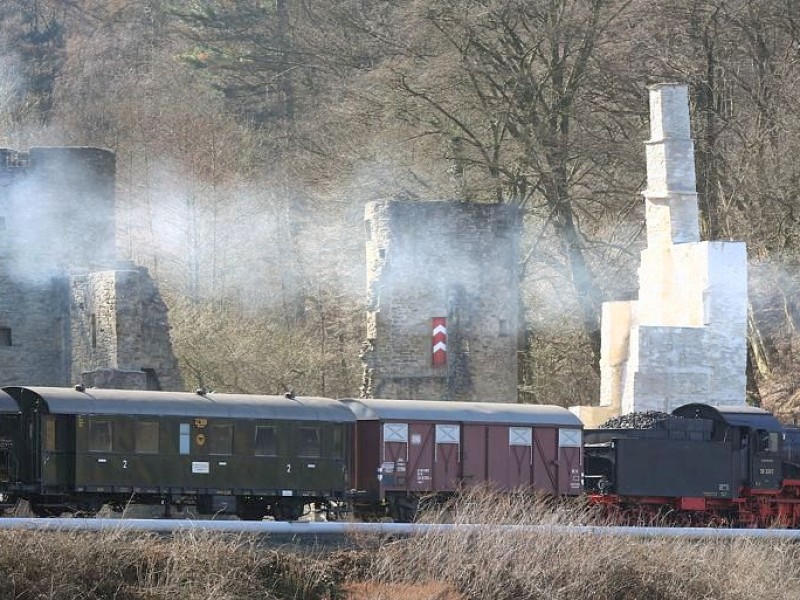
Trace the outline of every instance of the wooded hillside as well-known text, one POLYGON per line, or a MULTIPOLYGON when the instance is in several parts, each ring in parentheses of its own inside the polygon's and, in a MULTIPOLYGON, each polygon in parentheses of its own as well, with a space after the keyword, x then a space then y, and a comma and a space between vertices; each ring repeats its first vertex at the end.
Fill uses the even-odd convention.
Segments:
POLYGON ((674 80, 690 84, 703 239, 746 241, 750 260, 749 349, 752 399, 786 410, 800 387, 800 368, 792 352, 798 343, 800 266, 800 3, 787 0, 4 0, 0 7, 0 146, 24 149, 34 145, 97 145, 117 152, 118 241, 121 255, 148 267, 161 286, 171 310, 174 340, 187 384, 229 391, 353 396, 361 380, 360 347, 364 337, 363 204, 377 198, 448 199, 519 204, 525 215, 519 274, 524 288, 525 324, 520 387, 523 400, 571 405, 598 401, 599 312, 602 301, 630 299, 636 295, 639 254, 644 244, 644 140, 648 138, 647 85, 674 80))

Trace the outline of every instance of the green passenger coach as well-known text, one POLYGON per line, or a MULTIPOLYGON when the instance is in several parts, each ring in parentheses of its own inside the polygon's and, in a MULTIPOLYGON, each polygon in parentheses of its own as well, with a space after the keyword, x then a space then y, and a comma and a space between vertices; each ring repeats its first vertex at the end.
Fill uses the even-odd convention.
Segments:
POLYGON ((355 415, 338 401, 323 398, 202 393, 182 393, 100 389, 28 387, 8 387, 3 390, 15 400, 19 409, 17 434, 12 441, 18 461, 11 465, 9 495, 27 498, 36 514, 58 514, 65 511, 96 512, 104 503, 119 510, 128 503, 172 505, 194 505, 199 513, 232 513, 246 520, 270 516, 280 520, 297 519, 310 504, 334 513, 339 501, 344 499, 350 485, 348 468, 355 415))

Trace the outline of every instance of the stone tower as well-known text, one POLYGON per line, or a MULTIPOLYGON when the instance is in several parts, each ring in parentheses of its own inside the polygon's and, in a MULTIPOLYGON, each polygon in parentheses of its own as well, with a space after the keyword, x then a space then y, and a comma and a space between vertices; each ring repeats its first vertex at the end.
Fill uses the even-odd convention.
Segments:
POLYGON ((181 390, 182 384, 169 341, 166 310, 146 270, 127 264, 120 270, 116 256, 115 225, 115 154, 107 149, 77 147, 32 148, 27 154, 0 148, 0 385, 70 385, 82 382, 107 387, 158 387, 181 390))
POLYGON ((434 202, 407 202, 390 200, 368 203, 365 212, 367 274, 367 340, 363 354, 365 373, 362 395, 379 398, 517 402, 517 340, 519 307, 518 268, 518 241, 520 226, 518 209, 512 205, 440 201, 434 202))
POLYGON ((646 144, 647 166, 647 188, 644 192, 646 207, 647 247, 641 254, 638 301, 604 303, 602 318, 601 369, 601 395, 599 407, 576 407, 575 411, 587 427, 596 426, 610 417, 631 412, 654 410, 668 412, 682 404, 698 402, 714 405, 743 405, 746 401, 746 371, 747 259, 745 244, 740 242, 700 241, 693 144, 690 133, 688 87, 680 84, 660 84, 650 89, 651 138, 646 144))

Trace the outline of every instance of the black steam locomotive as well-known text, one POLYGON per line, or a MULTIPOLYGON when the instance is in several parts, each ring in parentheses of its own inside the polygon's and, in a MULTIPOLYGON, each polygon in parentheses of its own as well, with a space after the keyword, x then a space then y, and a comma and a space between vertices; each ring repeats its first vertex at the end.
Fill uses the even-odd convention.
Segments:
POLYGON ((686 404, 645 427, 584 430, 585 486, 591 502, 608 507, 621 521, 642 523, 667 522, 696 525, 721 524, 740 526, 772 526, 795 527, 800 523, 800 429, 783 426, 770 412, 754 407, 713 407, 702 404, 686 404))

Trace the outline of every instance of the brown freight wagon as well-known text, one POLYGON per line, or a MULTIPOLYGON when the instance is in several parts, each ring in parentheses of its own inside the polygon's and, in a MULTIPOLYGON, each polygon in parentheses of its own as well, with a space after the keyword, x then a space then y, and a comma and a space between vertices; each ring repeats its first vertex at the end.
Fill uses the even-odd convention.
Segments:
POLYGON ((357 417, 354 453, 357 461, 353 468, 358 507, 387 506, 394 519, 407 520, 413 517, 419 497, 446 496, 462 488, 487 483, 502 489, 527 488, 556 495, 576 495, 582 492, 582 422, 563 407, 516 404, 371 399, 342 399, 357 417))

